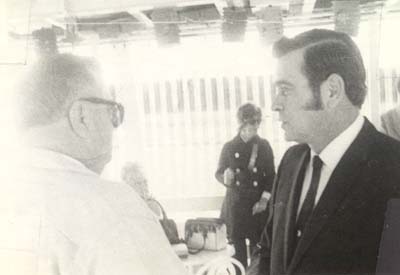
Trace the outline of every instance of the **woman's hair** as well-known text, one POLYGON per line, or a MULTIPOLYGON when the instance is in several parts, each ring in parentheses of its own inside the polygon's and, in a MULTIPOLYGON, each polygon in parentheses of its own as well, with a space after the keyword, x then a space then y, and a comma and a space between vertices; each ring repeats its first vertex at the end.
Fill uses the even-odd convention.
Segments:
POLYGON ((133 176, 131 177, 135 180, 133 181, 140 181, 146 178, 145 177, 142 167, 137 163, 135 162, 127 162, 123 167, 121 171, 121 179, 125 181, 126 181, 128 173, 129 174, 133 176))
POLYGON ((146 177, 141 166, 137 163, 131 162, 127 162, 123 167, 121 173, 121 177, 124 182, 130 186, 136 191, 139 196, 146 200, 150 199, 152 197, 149 191, 146 177))
POLYGON ((239 107, 238 111, 237 112, 237 117, 240 129, 244 126, 249 124, 252 125, 260 124, 262 119, 262 112, 260 108, 255 105, 251 103, 246 103, 239 107))

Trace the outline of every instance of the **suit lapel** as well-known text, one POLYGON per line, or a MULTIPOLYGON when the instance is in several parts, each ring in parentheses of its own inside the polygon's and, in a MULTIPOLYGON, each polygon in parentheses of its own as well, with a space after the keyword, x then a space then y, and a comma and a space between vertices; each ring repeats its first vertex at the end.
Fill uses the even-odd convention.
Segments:
POLYGON ((345 153, 333 172, 323 193, 311 217, 304 230, 303 235, 299 241, 292 260, 289 266, 288 271, 289 275, 292 272, 316 236, 326 224, 334 213, 338 208, 343 200, 346 196, 351 186, 356 183, 361 170, 367 159, 368 151, 374 139, 373 140, 374 131, 376 131, 370 123, 366 120, 361 131, 345 153))
POLYGON ((302 185, 302 181, 304 178, 304 172, 309 159, 310 152, 307 148, 301 155, 294 168, 294 172, 292 178, 290 179, 291 183, 291 187, 287 203, 285 219, 285 223, 284 230, 285 228, 284 237, 284 258, 285 268, 289 266, 290 260, 293 255, 292 251, 293 247, 292 246, 294 241, 293 236, 293 230, 295 223, 297 211, 298 199, 298 193, 296 189, 299 188, 299 184, 302 185))

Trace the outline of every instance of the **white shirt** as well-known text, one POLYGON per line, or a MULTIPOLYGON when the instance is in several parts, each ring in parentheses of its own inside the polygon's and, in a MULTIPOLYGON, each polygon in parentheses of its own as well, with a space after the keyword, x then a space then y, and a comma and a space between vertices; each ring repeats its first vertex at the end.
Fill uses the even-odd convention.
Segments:
MULTIPOLYGON (((340 160, 351 144, 355 139, 361 130, 364 122, 364 119, 360 114, 356 119, 350 126, 334 139, 323 149, 319 155, 323 163, 321 170, 321 173, 315 201, 315 205, 317 204, 333 172, 340 160)), ((298 215, 302 206, 311 183, 311 179, 313 170, 312 165, 312 160, 316 153, 311 149, 310 161, 306 169, 300 200, 298 209, 297 213, 298 215)))
POLYGON ((17 275, 27 274, 32 275, 106 275, 114 274, 123 275, 150 275, 169 274, 180 275, 187 273, 182 263, 173 251, 158 221, 143 201, 132 188, 125 184, 103 180, 96 174, 85 167, 82 163, 65 155, 50 151, 35 149, 24 163, 20 166, 17 174, 7 178, 8 184, 2 186, 2 197, 7 198, 0 201, 0 274, 17 275))

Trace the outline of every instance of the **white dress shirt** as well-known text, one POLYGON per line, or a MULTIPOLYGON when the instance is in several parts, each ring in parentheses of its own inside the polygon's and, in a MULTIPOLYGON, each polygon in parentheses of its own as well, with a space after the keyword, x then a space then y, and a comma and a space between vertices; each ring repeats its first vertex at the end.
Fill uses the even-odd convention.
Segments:
POLYGON ((125 275, 149 275, 170 274, 179 275, 186 274, 185 268, 173 251, 158 221, 143 201, 132 188, 125 184, 103 180, 80 162, 65 155, 51 151, 35 149, 19 167, 18 173, 7 180, 8 184, 3 184, 2 195, 6 200, 0 200, 0 274, 15 275, 108 275, 112 274, 125 275))
MULTIPOLYGON (((319 155, 323 163, 321 170, 321 174, 315 201, 316 206, 333 172, 340 160, 351 144, 355 139, 361 130, 364 122, 364 116, 359 115, 351 125, 339 135, 334 139, 323 149, 319 155)), ((312 160, 316 153, 311 149, 310 161, 306 169, 302 190, 297 213, 298 215, 302 206, 311 183, 311 179, 313 170, 312 165, 312 160)))

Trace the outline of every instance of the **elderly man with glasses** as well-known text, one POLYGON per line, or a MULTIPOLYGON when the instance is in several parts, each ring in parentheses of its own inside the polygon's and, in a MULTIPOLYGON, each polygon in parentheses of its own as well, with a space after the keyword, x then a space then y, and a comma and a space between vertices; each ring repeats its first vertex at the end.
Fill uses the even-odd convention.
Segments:
POLYGON ((7 210, 0 217, 1 232, 0 249, 0 274, 36 274, 44 275, 67 274, 103 275, 108 274, 185 274, 185 269, 171 248, 157 220, 132 188, 124 184, 103 180, 99 176, 106 164, 111 160, 112 150, 112 131, 122 123, 124 112, 122 105, 110 99, 102 80, 100 66, 93 60, 66 54, 58 54, 37 62, 21 82, 17 90, 16 105, 19 129, 29 148, 23 155, 23 160, 19 162, 17 172, 3 184, 9 199, 8 204, 2 203, 0 211, 7 210))

